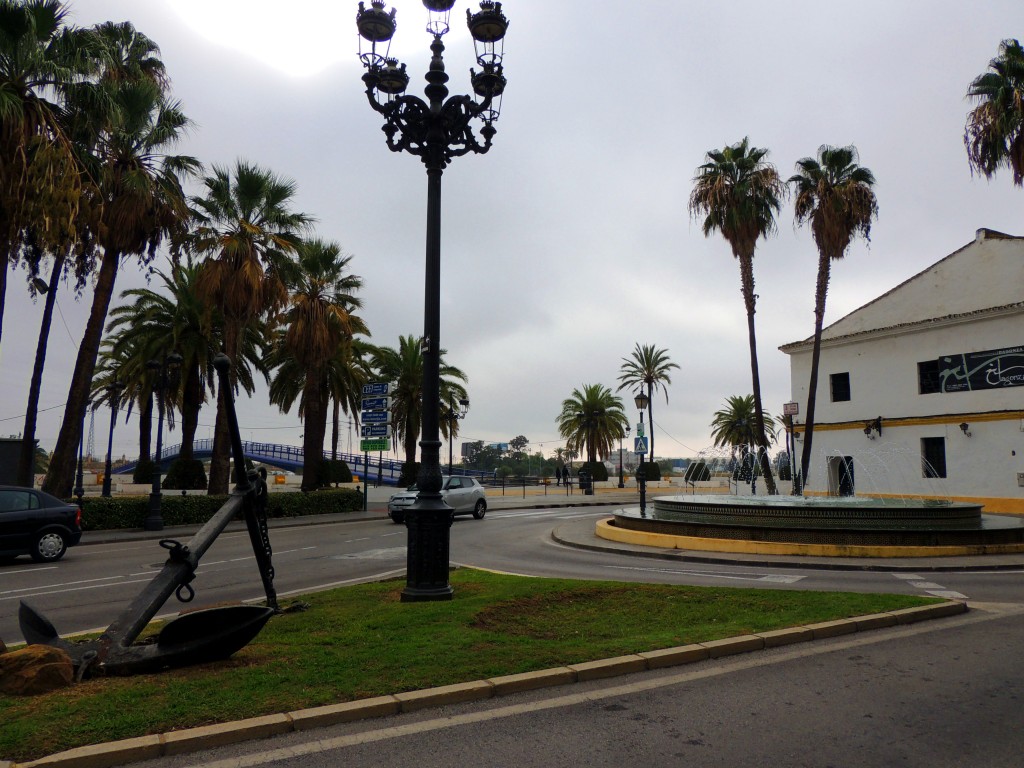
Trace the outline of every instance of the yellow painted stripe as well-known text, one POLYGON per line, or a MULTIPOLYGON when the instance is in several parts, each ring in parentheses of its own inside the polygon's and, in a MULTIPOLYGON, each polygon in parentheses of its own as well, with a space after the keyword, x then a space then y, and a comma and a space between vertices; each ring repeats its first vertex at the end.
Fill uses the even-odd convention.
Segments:
MULTIPOLYGON (((938 425, 942 424, 958 425, 962 422, 972 423, 978 422, 1016 421, 1024 418, 1024 411, 1002 411, 994 412, 950 414, 924 417, 882 417, 882 425, 884 429, 906 426, 938 425)), ((822 431, 839 431, 852 430, 863 431, 866 423, 875 420, 872 418, 862 420, 830 423, 815 423, 814 428, 815 432, 822 431)), ((796 434, 803 435, 805 425, 797 424, 794 430, 796 434)))
POLYGON ((605 540, 656 548, 759 555, 788 555, 821 557, 902 558, 1024 553, 1024 544, 945 546, 926 547, 922 546, 881 546, 806 544, 763 542, 680 536, 622 529, 611 525, 613 518, 608 518, 597 522, 595 534, 605 540))

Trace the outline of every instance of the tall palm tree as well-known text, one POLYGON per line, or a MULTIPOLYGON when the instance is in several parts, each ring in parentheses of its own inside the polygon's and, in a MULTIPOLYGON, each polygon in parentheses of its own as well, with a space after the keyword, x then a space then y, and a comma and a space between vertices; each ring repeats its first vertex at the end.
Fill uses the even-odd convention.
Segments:
MULTIPOLYGON (((724 407, 716 411, 710 424, 714 447, 737 447, 741 445, 752 445, 757 443, 757 433, 755 413, 754 395, 728 396, 724 407)), ((776 422, 768 412, 763 412, 762 419, 773 443, 776 433, 776 422)))
POLYGON ((109 107, 94 124, 98 130, 91 138, 91 170, 102 205, 101 223, 93 234, 102 251, 91 310, 74 368, 64 417, 44 486, 51 494, 66 495, 70 490, 76 451, 89 398, 89 389, 118 270, 124 257, 134 256, 141 264, 149 264, 163 240, 179 238, 188 213, 181 179, 199 170, 199 162, 192 157, 167 154, 190 124, 177 102, 168 101, 161 82, 150 73, 151 60, 158 52, 157 46, 126 23, 99 30, 115 64, 100 80, 110 101, 109 107), (141 60, 137 68, 123 64, 125 57, 141 60))
MULTIPOLYGON (((391 382, 394 386, 392 394, 392 422, 395 436, 402 442, 406 463, 414 463, 416 458, 416 444, 420 434, 423 410, 423 359, 422 348, 419 337, 410 336, 400 336, 398 348, 378 347, 372 354, 372 365, 379 380, 391 382)), ((440 373, 439 392, 442 399, 454 393, 456 398, 466 396, 460 382, 467 382, 467 377, 460 369, 444 362, 445 350, 441 350, 439 357, 439 369, 440 373)))
POLYGON ((23 238, 29 233, 41 245, 40 251, 66 252, 77 240, 76 224, 82 192, 81 168, 65 122, 67 89, 97 73, 102 53, 94 33, 67 25, 68 6, 57 0, 0 0, 0 336, 2 331, 8 267, 14 261, 23 238))
POLYGON ((172 264, 169 272, 155 271, 163 290, 133 289, 122 292, 121 297, 125 303, 111 310, 107 332, 115 350, 127 344, 142 350, 143 360, 157 359, 170 349, 182 356, 180 383, 180 392, 170 392, 167 399, 168 413, 176 406, 181 413, 182 431, 180 459, 191 460, 201 407, 207 401, 207 392, 214 393, 215 376, 212 361, 219 347, 219 340, 210 321, 210 315, 199 300, 195 286, 200 267, 188 260, 172 264))
MULTIPOLYGON (((239 160, 233 168, 213 167, 212 174, 203 179, 206 195, 192 198, 192 231, 187 242, 192 251, 207 258, 199 277, 198 287, 200 296, 209 306, 219 311, 223 321, 222 340, 224 352, 237 363, 245 327, 252 322, 271 315, 285 306, 288 294, 284 275, 293 265, 301 234, 311 221, 310 217, 292 209, 296 188, 295 184, 255 165, 239 160)), ((223 395, 219 393, 209 484, 210 493, 226 493, 228 488, 230 441, 223 395)), ((231 381, 236 375, 233 367, 231 381)))
MULTIPOLYGON (((766 237, 776 230, 776 217, 787 189, 774 166, 766 160, 768 150, 750 146, 745 137, 740 143, 707 152, 707 162, 698 167, 689 201, 691 216, 703 217, 702 228, 706 237, 717 231, 727 240, 740 267, 742 293, 746 310, 753 393, 758 434, 756 444, 766 448, 768 441, 764 426, 755 329, 756 296, 754 289, 753 257, 758 239, 766 237)), ((770 495, 777 492, 767 457, 763 456, 762 471, 770 495)))
POLYGON ((282 348, 295 362, 301 371, 303 380, 302 409, 304 419, 302 491, 311 491, 318 488, 327 420, 327 407, 331 393, 327 375, 329 364, 357 333, 365 335, 368 331, 364 321, 353 313, 362 306, 362 301, 354 294, 362 287, 362 279, 348 271, 352 256, 342 256, 340 247, 336 243, 313 239, 303 241, 298 248, 298 269, 289 282, 289 305, 282 318, 286 326, 280 337, 282 348))
POLYGON ((655 390, 660 388, 665 394, 666 404, 668 404, 668 387, 671 383, 669 372, 680 367, 668 359, 668 349, 658 349, 653 345, 642 345, 637 342, 630 358, 623 358, 618 379, 620 383, 616 391, 646 387, 648 398, 648 419, 650 426, 650 461, 654 462, 654 445, 653 394, 655 390))
POLYGON ((625 429, 628 424, 621 399, 608 388, 601 384, 590 384, 574 390, 571 396, 563 401, 562 408, 557 420, 560 436, 566 440, 567 453, 586 452, 588 462, 592 463, 611 454, 614 449, 615 442, 625 436, 625 429))
POLYGON ((859 234, 869 241, 872 220, 877 218, 878 208, 873 188, 876 180, 870 170, 858 164, 859 157, 855 146, 835 147, 824 145, 819 148, 817 158, 806 157, 796 162, 798 173, 789 179, 795 190, 795 218, 798 225, 809 224, 819 253, 815 298, 815 324, 804 438, 801 460, 801 480, 806 483, 810 469, 822 331, 832 261, 843 258, 853 238, 859 234))
POLYGON ((989 71, 977 77, 969 86, 967 96, 977 104, 968 114, 964 137, 970 167, 990 179, 1000 167, 1009 168, 1013 174, 1013 182, 1017 187, 1024 186, 1024 48, 1017 39, 1006 39, 1001 42, 998 56, 989 62, 989 71))

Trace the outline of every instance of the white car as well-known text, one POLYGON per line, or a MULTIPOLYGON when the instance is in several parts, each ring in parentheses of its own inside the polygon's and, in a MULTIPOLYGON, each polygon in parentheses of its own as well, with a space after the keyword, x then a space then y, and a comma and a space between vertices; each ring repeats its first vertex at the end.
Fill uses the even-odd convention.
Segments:
MULTIPOLYGON (((484 519, 487 506, 485 491, 483 487, 475 478, 459 476, 442 476, 442 496, 445 502, 453 508, 453 515, 472 514, 475 519, 484 519)), ((406 509, 416 501, 418 490, 415 484, 406 489, 391 496, 387 506, 389 516, 396 525, 404 523, 406 509)))

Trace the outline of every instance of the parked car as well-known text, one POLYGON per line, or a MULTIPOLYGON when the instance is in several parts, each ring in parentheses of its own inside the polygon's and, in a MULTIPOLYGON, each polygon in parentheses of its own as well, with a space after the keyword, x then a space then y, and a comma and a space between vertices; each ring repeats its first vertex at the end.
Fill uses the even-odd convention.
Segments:
POLYGON ((65 502, 51 495, 35 489, 12 486, 0 486, 0 558, 9 558, 28 553, 36 562, 55 562, 63 557, 68 547, 77 545, 81 538, 81 510, 78 505, 65 502))
MULTIPOLYGON (((452 507, 454 515, 472 514, 475 519, 483 519, 486 513, 487 505, 484 487, 475 478, 458 476, 443 476, 442 495, 447 504, 452 507)), ((394 523, 403 524, 405 519, 405 510, 415 502, 419 491, 415 484, 407 489, 391 496, 388 502, 388 514, 394 523)))

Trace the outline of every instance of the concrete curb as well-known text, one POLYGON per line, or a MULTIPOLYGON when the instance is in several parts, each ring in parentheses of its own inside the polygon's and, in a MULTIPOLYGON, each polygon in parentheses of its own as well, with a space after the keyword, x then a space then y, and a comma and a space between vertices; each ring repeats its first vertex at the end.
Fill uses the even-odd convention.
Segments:
POLYGON ((950 602, 741 636, 548 669, 297 711, 77 748, 26 763, 0 762, 0 768, 106 768, 166 756, 184 754, 237 743, 359 720, 371 719, 429 708, 482 700, 514 693, 682 665, 785 645, 947 617, 968 612, 966 602, 950 602))

